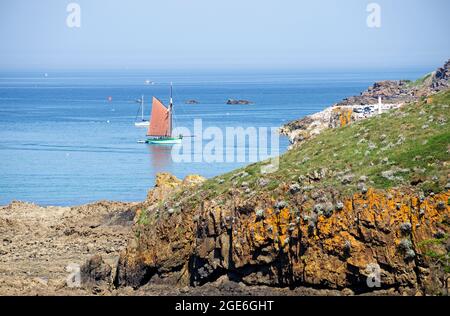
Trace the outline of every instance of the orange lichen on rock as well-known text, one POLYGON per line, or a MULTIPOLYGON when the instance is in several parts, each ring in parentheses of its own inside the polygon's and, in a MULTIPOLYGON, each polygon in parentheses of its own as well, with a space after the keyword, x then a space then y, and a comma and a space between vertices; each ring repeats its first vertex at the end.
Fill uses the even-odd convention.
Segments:
POLYGON ((338 115, 340 124, 339 126, 342 127, 349 125, 352 121, 352 116, 353 112, 352 108, 340 107, 337 107, 333 108, 333 113, 336 115, 338 115))
POLYGON ((230 274, 248 284, 285 285, 299 284, 326 287, 336 289, 349 288, 370 291, 365 282, 370 267, 379 267, 384 287, 403 287, 418 289, 432 281, 429 276, 427 261, 418 244, 432 238, 438 232, 449 233, 448 219, 450 215, 448 203, 450 191, 422 198, 412 191, 394 189, 386 191, 370 189, 364 194, 358 193, 348 198, 342 198, 340 207, 328 207, 326 214, 314 206, 314 199, 305 197, 300 204, 288 200, 278 204, 270 197, 263 194, 252 200, 241 200, 239 196, 224 204, 206 200, 200 206, 187 208, 170 216, 160 216, 155 225, 142 228, 134 248, 130 245, 121 258, 119 269, 119 284, 137 283, 136 270, 149 269, 146 273, 173 275, 177 284, 200 284, 213 280, 222 274, 230 274))

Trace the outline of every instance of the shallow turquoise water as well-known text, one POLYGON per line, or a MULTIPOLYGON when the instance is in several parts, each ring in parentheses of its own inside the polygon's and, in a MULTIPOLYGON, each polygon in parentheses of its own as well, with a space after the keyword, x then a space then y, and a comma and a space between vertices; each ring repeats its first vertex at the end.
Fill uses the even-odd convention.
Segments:
MULTIPOLYGON (((258 72, 248 73, 210 72, 196 73, 111 71, 107 72, 49 72, 46 78, 43 72, 0 72, 0 204, 6 204, 13 200, 24 200, 46 205, 73 205, 103 199, 135 201, 144 199, 147 191, 154 183, 155 173, 167 170, 180 178, 195 172, 209 178, 244 165, 249 162, 217 163, 196 162, 188 163, 176 163, 171 160, 171 147, 152 146, 136 143, 145 137, 145 130, 133 127, 138 105, 135 100, 144 94, 148 101, 153 94, 167 103, 169 82, 173 80, 176 118, 176 126, 185 126, 192 129, 194 118, 202 118, 203 127, 214 126, 223 130, 227 127, 278 127, 286 122, 320 110, 350 95, 357 94, 375 81, 387 79, 415 79, 429 69, 418 69, 411 71, 394 70, 354 72, 312 73, 286 72, 258 72), (238 106, 226 105, 225 101, 230 98, 253 100, 255 104, 238 106), (202 103, 196 105, 183 104, 187 99, 196 99, 202 103), (146 79, 154 81, 155 85, 144 85, 146 79), (108 96, 113 97, 111 102, 107 101, 108 96)), ((284 152, 289 142, 285 138, 280 138, 280 151, 284 152)))

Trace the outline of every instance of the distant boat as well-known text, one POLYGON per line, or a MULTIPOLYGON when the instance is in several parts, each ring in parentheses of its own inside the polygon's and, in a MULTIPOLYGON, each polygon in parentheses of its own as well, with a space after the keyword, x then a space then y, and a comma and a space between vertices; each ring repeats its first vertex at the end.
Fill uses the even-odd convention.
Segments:
POLYGON ((140 121, 137 121, 137 115, 136 117, 134 125, 137 127, 148 127, 149 125, 149 121, 144 119, 144 95, 143 95, 140 97, 142 98, 136 101, 140 102, 140 107, 138 111, 140 110, 141 114, 141 118, 140 121))
POLYGON ((173 126, 173 108, 172 87, 171 83, 170 90, 170 95, 169 108, 165 107, 161 101, 155 97, 153 97, 152 102, 152 108, 150 121, 150 125, 148 129, 147 134, 148 138, 145 142, 148 144, 160 144, 164 145, 169 144, 177 144, 181 143, 183 137, 181 135, 177 136, 172 136, 173 126))

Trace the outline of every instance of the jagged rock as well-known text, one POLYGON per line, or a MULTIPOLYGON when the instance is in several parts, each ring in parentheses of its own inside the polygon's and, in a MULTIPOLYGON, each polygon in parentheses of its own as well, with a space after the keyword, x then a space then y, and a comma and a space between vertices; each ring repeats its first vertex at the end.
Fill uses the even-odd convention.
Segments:
POLYGON ((269 182, 268 180, 264 178, 260 178, 259 180, 258 178, 258 185, 261 187, 265 187, 269 182))
POLYGON ((312 181, 319 181, 326 177, 327 169, 323 168, 320 169, 316 170, 315 170, 311 173, 306 176, 312 181))
POLYGON ((187 186, 193 186, 198 185, 206 181, 206 178, 203 177, 199 175, 187 175, 184 179, 183 178, 182 185, 187 186))
POLYGON ((360 94, 360 96, 354 96, 346 98, 342 101, 337 104, 337 106, 352 105, 370 105, 378 103, 378 97, 382 97, 383 102, 388 103, 392 103, 409 102, 415 100, 414 92, 409 87, 410 82, 403 80, 395 81, 391 81, 387 80, 385 81, 377 82, 371 87, 370 87, 365 91, 360 94))
POLYGON ((367 191, 367 188, 365 183, 363 182, 359 182, 357 186, 358 190, 362 192, 364 195, 367 191))
POLYGON ((327 217, 327 218, 331 217, 333 213, 333 209, 332 205, 327 205, 325 207, 324 206, 323 215, 327 217))
POLYGON ((399 245, 399 249, 403 250, 404 251, 410 250, 412 248, 412 244, 411 240, 407 239, 408 238, 403 238, 405 239, 402 239, 399 245))
POLYGON ((434 238, 439 239, 445 238, 445 236, 446 236, 444 231, 440 229, 434 234, 434 238))
POLYGON ((442 211, 446 209, 446 203, 443 201, 439 201, 436 206, 436 208, 438 211, 442 211))
POLYGON ((359 178, 359 182, 367 182, 368 178, 367 176, 362 176, 359 178))
POLYGON ((262 284, 276 286, 298 284, 317 286, 325 284, 329 289, 348 288, 354 291, 369 291, 373 289, 361 289, 357 280, 364 280, 367 267, 374 262, 380 266, 383 277, 383 286, 397 288, 417 288, 433 282, 429 276, 423 250, 415 246, 426 240, 431 239, 440 228, 448 234, 448 227, 441 224, 450 214, 450 207, 445 206, 441 211, 436 210, 439 202, 447 202, 450 192, 428 196, 421 202, 413 192, 396 190, 378 191, 369 188, 366 194, 355 194, 352 198, 335 197, 339 201, 334 205, 329 202, 316 203, 311 199, 302 200, 301 204, 294 207, 301 209, 300 213, 285 201, 273 202, 269 195, 261 194, 249 201, 237 199, 219 205, 212 201, 205 201, 201 208, 193 207, 173 216, 169 221, 163 218, 142 228, 136 243, 137 247, 129 246, 121 256, 118 269, 118 285, 129 285, 137 287, 150 281, 153 275, 167 275, 167 282, 175 282, 180 285, 200 285, 213 281, 222 275, 232 275, 233 279, 249 285, 262 284), (413 223, 406 239, 404 229, 399 229, 404 223, 413 223), (233 210, 246 208, 257 211, 241 212, 236 216, 233 210), (419 216, 419 209, 424 205, 428 211, 419 216), (318 214, 311 211, 316 204, 322 204, 317 208, 318 214), (192 221, 193 216, 200 216, 197 222, 192 221), (340 212, 327 211, 340 208, 340 212))
POLYGON ((155 188, 149 191, 147 195, 147 202, 152 203, 155 201, 161 200, 167 197, 173 190, 173 189, 178 187, 182 182, 182 181, 173 175, 169 173, 157 173, 155 183, 155 188))
POLYGON ((411 223, 407 222, 400 224, 400 230, 401 230, 403 234, 407 234, 411 233, 411 229, 412 229, 411 223))
POLYGON ((158 173, 156 176, 155 187, 148 192, 146 201, 148 205, 155 203, 156 201, 160 201, 166 198, 176 190, 182 187, 199 185, 207 179, 198 175, 190 175, 186 176, 184 180, 180 180, 175 176, 169 173, 158 173))
POLYGON ((353 180, 354 176, 353 174, 347 174, 343 176, 341 182, 342 184, 347 185, 345 184, 350 184, 353 180))
POLYGON ((291 194, 295 194, 301 191, 301 188, 299 184, 295 183, 295 184, 290 185, 289 190, 291 194))
POLYGON ((95 255, 90 258, 82 265, 80 269, 81 279, 81 284, 84 286, 94 286, 98 285, 103 282, 110 283, 111 272, 112 270, 110 266, 104 262, 102 257, 99 255, 95 255))
POLYGON ((284 201, 278 201, 274 206, 274 208, 279 210, 283 209, 287 207, 287 203, 284 201))
POLYGON ((395 172, 392 170, 385 170, 387 171, 383 171, 381 174, 382 177, 387 179, 390 180, 394 180, 394 176, 395 172))
POLYGON ((257 219, 263 219, 265 215, 265 211, 261 209, 256 211, 256 215, 257 219))
POLYGON ((406 250, 405 254, 405 258, 406 260, 410 260, 414 259, 414 258, 416 255, 415 251, 411 249, 407 249, 409 250, 406 250))

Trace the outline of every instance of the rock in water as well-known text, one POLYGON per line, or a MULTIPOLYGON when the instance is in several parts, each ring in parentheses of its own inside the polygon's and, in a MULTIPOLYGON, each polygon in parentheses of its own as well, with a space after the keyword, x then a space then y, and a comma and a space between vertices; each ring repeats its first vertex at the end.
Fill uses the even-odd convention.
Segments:
POLYGON ((226 103, 226 104, 231 105, 246 105, 254 103, 248 100, 242 100, 228 99, 226 103))

